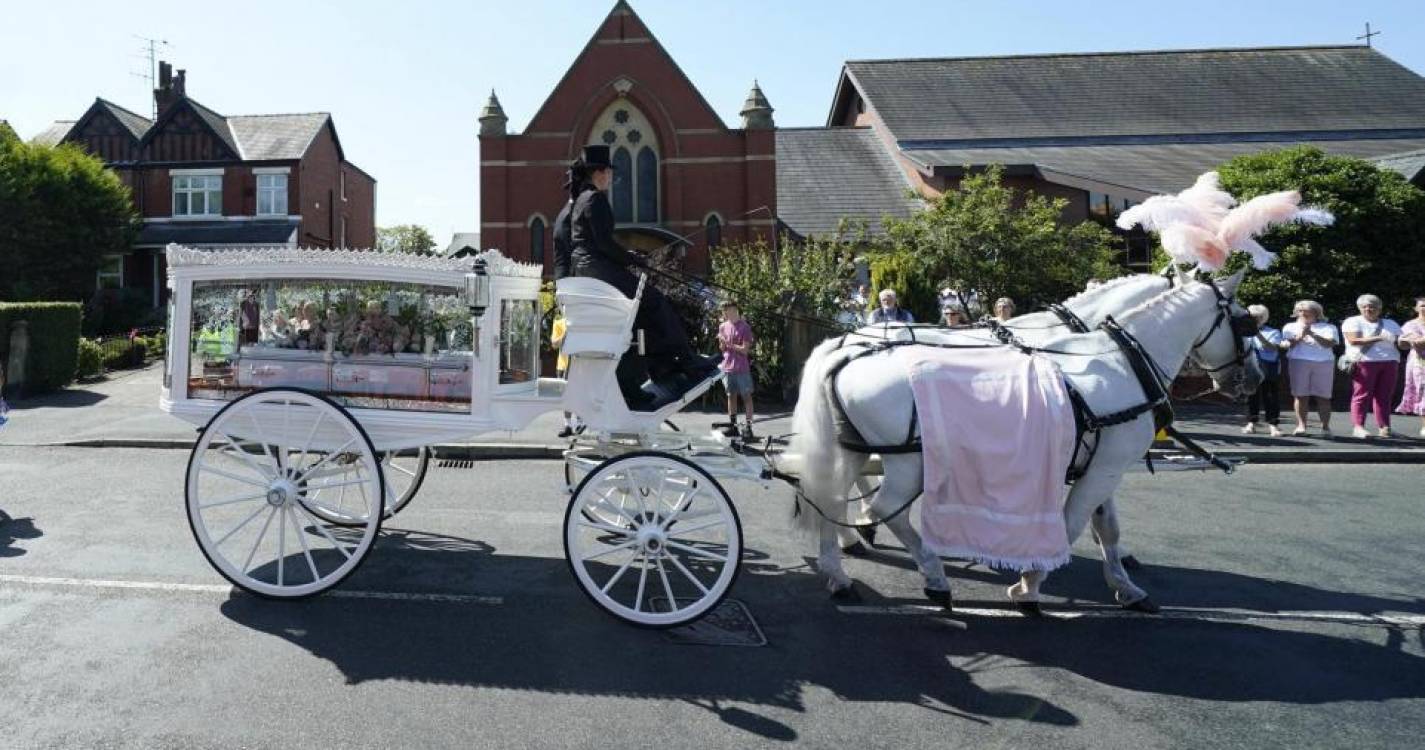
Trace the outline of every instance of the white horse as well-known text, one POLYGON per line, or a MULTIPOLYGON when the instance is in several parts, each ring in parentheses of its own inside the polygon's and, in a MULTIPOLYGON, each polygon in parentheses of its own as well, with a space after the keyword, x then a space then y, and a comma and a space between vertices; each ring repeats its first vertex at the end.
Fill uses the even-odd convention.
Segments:
MULTIPOLYGON (((1262 378, 1254 358, 1245 355, 1236 327, 1247 315, 1231 298, 1242 277, 1240 273, 1220 282, 1187 281, 1118 316, 1119 325, 1137 340, 1166 378, 1174 378, 1189 357, 1211 373, 1216 388, 1234 395, 1253 391, 1262 378)), ((803 498, 815 506, 799 516, 804 524, 820 526, 819 564, 835 597, 855 595, 842 567, 835 525, 826 519, 842 518, 847 489, 861 473, 868 456, 839 446, 825 373, 847 355, 840 352, 840 339, 819 345, 804 367, 799 400, 793 418, 795 435, 790 449, 802 467, 817 467, 817 471, 802 471, 803 498)), ((832 384, 845 407, 846 416, 866 440, 874 445, 900 443, 911 423, 913 398, 907 373, 887 356, 866 356, 843 366, 832 384)), ((1141 404, 1145 398, 1127 357, 1104 331, 1046 336, 1039 344, 1058 353, 1039 354, 1053 360, 1095 414, 1109 414, 1141 404)), ((1069 541, 1076 539, 1095 511, 1112 497, 1127 466, 1140 459, 1151 444, 1154 432, 1151 413, 1143 413, 1130 421, 1102 429, 1092 462, 1070 491, 1064 509, 1069 541)), ((951 589, 939 557, 925 549, 905 514, 890 516, 920 494, 924 471, 919 453, 883 455, 884 480, 872 503, 872 516, 883 518, 925 575, 927 597, 949 606, 951 589)), ((1011 599, 1036 612, 1043 572, 1028 571, 1009 592, 1011 599)), ((1141 591, 1124 590, 1109 576, 1119 601, 1142 600, 1141 591)), ((967 343, 984 343, 985 332, 957 332, 967 343)), ((1105 554, 1114 557, 1116 539, 1105 539, 1105 554)))
MULTIPOLYGON (((1178 275, 1171 265, 1164 274, 1139 274, 1117 278, 1074 296, 1062 303, 1063 308, 1090 330, 1097 328, 1107 317, 1120 315, 1171 288, 1174 283, 1185 283, 1187 277, 1178 275)), ((1128 571, 1139 564, 1120 543, 1121 535, 1115 499, 1111 496, 1090 515, 1093 536, 1100 549, 1104 576, 1117 602, 1129 608, 1153 611, 1155 607, 1144 590, 1134 583, 1128 571)), ((1005 323, 1023 343, 1036 345, 1075 331, 1065 319, 1055 312, 1043 311, 1018 316, 1005 323)), ((949 329, 921 328, 910 329, 902 325, 889 324, 862 328, 855 333, 857 339, 919 340, 933 343, 962 337, 962 332, 949 329)), ((851 507, 859 508, 854 516, 861 520, 870 516, 871 483, 860 477, 855 484, 857 495, 866 498, 858 503, 848 503, 846 521, 851 521, 851 507)), ((842 551, 851 555, 865 554, 866 550, 856 532, 847 526, 837 526, 842 551)), ((874 540, 874 526, 861 532, 868 544, 874 540)))

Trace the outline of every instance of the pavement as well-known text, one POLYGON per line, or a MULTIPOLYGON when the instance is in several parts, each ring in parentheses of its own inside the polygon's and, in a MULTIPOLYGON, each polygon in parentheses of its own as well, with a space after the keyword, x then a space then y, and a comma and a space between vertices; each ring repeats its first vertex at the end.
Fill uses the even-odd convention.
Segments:
POLYGON ((945 561, 957 601, 953 616, 927 607, 914 566, 893 539, 881 539, 868 557, 847 560, 862 601, 841 606, 829 599, 810 558, 814 545, 787 524, 793 492, 781 484, 729 483, 746 541, 741 575, 730 593, 756 618, 765 646, 688 645, 684 634, 634 629, 594 608, 571 579, 561 544, 566 497, 559 461, 464 461, 434 468, 412 505, 386 524, 366 563, 335 590, 306 601, 267 601, 235 591, 211 569, 192 539, 182 504, 186 454, 175 450, 0 446, 0 748, 407 748, 763 747, 794 742, 806 747, 985 748, 1393 748, 1417 746, 1425 700, 1425 602, 1412 561, 1422 554, 1421 467, 1248 466, 1230 477, 1215 472, 1131 473, 1119 494, 1124 541, 1145 564, 1131 575, 1164 609, 1155 617, 1114 608, 1088 534, 1075 545, 1073 561, 1045 582, 1047 619, 1021 617, 1004 600, 1011 576, 957 560, 945 561))
MULTIPOLYGON (((162 375, 161 362, 145 368, 112 373, 103 379, 39 397, 13 402, 9 423, 0 429, 0 446, 134 447, 188 449, 196 438, 193 426, 159 411, 157 404, 162 375)), ((1177 403, 1177 429, 1216 453, 1257 463, 1425 463, 1425 439, 1420 439, 1421 418, 1396 415, 1392 419, 1397 438, 1361 440, 1350 438, 1349 414, 1338 413, 1333 416, 1334 437, 1322 437, 1314 422, 1308 436, 1272 438, 1263 434, 1243 435, 1240 407, 1213 403, 1177 403)), ((449 458, 557 458, 567 443, 556 436, 562 424, 561 414, 551 411, 519 431, 483 434, 468 441, 438 446, 437 454, 449 458)), ((704 433, 726 419, 720 399, 711 396, 675 415, 671 421, 682 431, 704 433)), ((789 409, 775 404, 761 412, 755 429, 763 436, 790 433, 789 409)), ((1157 458, 1180 454, 1180 449, 1170 447, 1154 450, 1157 458)), ((1283 425, 1290 429, 1291 417, 1284 415, 1283 425)))

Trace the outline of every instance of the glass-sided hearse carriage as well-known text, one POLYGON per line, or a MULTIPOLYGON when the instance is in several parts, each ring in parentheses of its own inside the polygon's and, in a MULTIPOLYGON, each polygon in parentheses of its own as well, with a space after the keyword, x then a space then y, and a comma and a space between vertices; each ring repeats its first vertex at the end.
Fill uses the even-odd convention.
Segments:
POLYGON ((160 404, 166 412, 202 427, 186 472, 186 502, 190 525, 202 551, 219 572, 240 588, 275 599, 310 596, 336 585, 359 566, 379 533, 382 520, 401 509, 416 494, 430 464, 429 446, 494 431, 518 430, 548 410, 573 410, 591 426, 564 454, 571 498, 565 521, 565 550, 580 587, 606 611, 638 625, 669 626, 693 621, 717 605, 735 580, 741 551, 741 527, 728 495, 714 477, 763 479, 762 467, 714 436, 694 437, 659 430, 665 419, 707 388, 707 384, 655 412, 630 412, 618 390, 614 368, 636 338, 632 325, 637 304, 598 280, 579 278, 559 281, 555 299, 568 324, 561 351, 571 359, 567 380, 541 376, 540 267, 511 261, 493 250, 465 260, 373 251, 298 249, 197 250, 171 245, 167 249, 170 287, 169 344, 160 404))

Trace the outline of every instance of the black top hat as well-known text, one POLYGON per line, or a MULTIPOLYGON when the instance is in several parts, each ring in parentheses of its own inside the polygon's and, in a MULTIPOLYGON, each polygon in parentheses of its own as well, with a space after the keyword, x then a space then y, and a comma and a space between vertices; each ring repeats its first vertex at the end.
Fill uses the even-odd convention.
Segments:
POLYGON ((606 145, 585 145, 583 149, 582 159, 584 163, 590 170, 609 169, 613 167, 610 157, 610 148, 606 145))

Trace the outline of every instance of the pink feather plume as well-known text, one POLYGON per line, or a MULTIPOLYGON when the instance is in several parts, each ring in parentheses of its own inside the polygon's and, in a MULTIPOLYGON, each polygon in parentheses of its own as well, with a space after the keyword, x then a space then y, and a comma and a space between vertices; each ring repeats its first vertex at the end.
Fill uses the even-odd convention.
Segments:
POLYGON ((1203 270, 1212 271, 1220 269, 1225 263, 1230 252, 1229 247, 1214 233, 1206 229, 1189 224, 1179 223, 1167 227, 1159 232, 1161 242, 1165 250, 1178 262, 1195 264, 1203 270))

